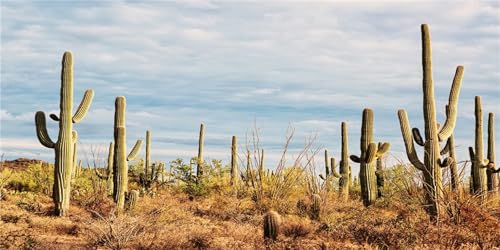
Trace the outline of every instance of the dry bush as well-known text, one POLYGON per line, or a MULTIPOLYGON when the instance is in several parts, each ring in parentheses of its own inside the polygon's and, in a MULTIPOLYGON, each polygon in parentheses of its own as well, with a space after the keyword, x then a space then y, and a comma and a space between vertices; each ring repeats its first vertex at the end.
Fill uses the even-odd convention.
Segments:
POLYGON ((85 226, 82 233, 86 236, 89 242, 89 247, 97 247, 101 246, 112 249, 121 249, 129 245, 133 241, 138 239, 144 235, 148 230, 154 230, 154 225, 158 216, 161 211, 155 210, 140 216, 130 216, 126 214, 119 214, 118 216, 113 213, 106 217, 102 216, 96 212, 95 215, 99 218, 92 221, 85 226))
POLYGON ((291 217, 287 217, 284 221, 281 227, 281 232, 282 232, 284 236, 289 237, 294 239, 306 237, 314 231, 315 231, 314 225, 308 220, 304 219, 305 220, 299 220, 301 219, 291 217))

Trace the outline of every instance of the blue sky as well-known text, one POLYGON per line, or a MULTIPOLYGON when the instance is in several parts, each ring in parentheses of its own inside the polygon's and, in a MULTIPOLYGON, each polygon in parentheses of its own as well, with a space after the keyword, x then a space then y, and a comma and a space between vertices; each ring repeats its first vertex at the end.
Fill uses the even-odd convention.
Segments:
MULTIPOLYGON (((181 157, 186 159, 196 155, 199 124, 204 121, 206 128, 206 157, 229 161, 231 136, 236 135, 244 142, 245 133, 251 132, 255 119, 260 130, 261 141, 268 157, 267 166, 275 166, 284 143, 287 126, 291 123, 297 129, 292 154, 302 147, 306 136, 318 132, 317 147, 327 147, 338 157, 340 149, 340 121, 348 121, 351 153, 359 155, 359 135, 362 108, 370 106, 375 111, 375 141, 389 141, 392 145, 392 157, 406 160, 396 112, 400 108, 405 108, 409 114, 411 125, 422 128, 422 112, 420 23, 430 23, 433 46, 433 61, 439 121, 444 120, 444 107, 456 66, 462 63, 465 67, 456 132, 457 149, 463 161, 467 158, 465 148, 473 143, 474 95, 482 95, 485 118, 488 111, 500 114, 500 9, 499 2, 463 1, 446 1, 417 3, 408 1, 315 3, 277 1, 243 2, 182 1, 177 3, 157 1, 86 1, 66 3, 61 1, 5 1, 1 2, 1 150, 7 159, 22 157, 52 160, 53 152, 40 144, 35 136, 34 115, 35 111, 58 112, 61 56, 65 50, 72 50, 74 58, 75 107, 87 87, 95 90, 95 97, 87 117, 74 127, 79 131, 81 149, 97 144, 104 148, 112 139, 114 97, 122 95, 127 97, 128 143, 132 145, 137 138, 144 138, 146 129, 152 129, 153 158, 166 161, 181 157)), ((56 124, 49 120, 49 132, 54 140, 57 135, 56 124)), ((318 165, 323 165, 319 154, 318 165)))

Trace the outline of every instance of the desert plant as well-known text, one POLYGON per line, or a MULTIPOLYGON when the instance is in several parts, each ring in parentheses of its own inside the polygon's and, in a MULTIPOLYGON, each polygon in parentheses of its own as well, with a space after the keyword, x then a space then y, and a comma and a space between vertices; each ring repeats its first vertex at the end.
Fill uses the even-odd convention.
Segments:
POLYGON ((114 139, 115 145, 114 149, 113 172, 113 196, 114 200, 117 204, 118 211, 123 210, 125 203, 125 195, 128 190, 128 161, 134 159, 137 155, 142 144, 142 140, 137 140, 135 145, 127 156, 126 153, 126 119, 125 115, 126 109, 126 100, 124 96, 116 97, 115 104, 114 133, 114 139))
POLYGON ((495 170, 494 127, 494 117, 493 113, 489 113, 488 126, 488 149, 487 158, 483 158, 483 123, 481 97, 476 95, 475 100, 475 147, 469 147, 469 151, 472 163, 471 171, 472 181, 472 190, 473 194, 481 196, 483 203, 486 198, 486 193, 489 191, 495 194, 498 193, 498 179, 495 177, 500 169, 495 170))
POLYGON ((442 155, 448 154, 448 156, 455 160, 451 162, 449 166, 450 170, 450 182, 452 191, 456 192, 460 192, 460 179, 458 171, 456 157, 457 157, 455 149, 454 135, 452 133, 449 138, 448 138, 445 146, 441 152, 441 156, 442 155))
POLYGON ((203 174, 203 162, 204 164, 203 155, 204 137, 204 125, 202 122, 200 126, 199 139, 198 151, 197 164, 197 171, 196 175, 199 180, 203 174))
POLYGON ((263 218, 263 223, 264 239, 273 241, 277 239, 279 233, 281 221, 281 216, 275 211, 270 210, 266 213, 263 218))
POLYGON ((441 168, 447 166, 454 159, 448 158, 441 162, 439 141, 446 141, 451 135, 455 127, 457 112, 458 100, 463 73, 463 66, 458 66, 456 70, 448 101, 448 110, 446 113, 446 120, 443 126, 439 130, 436 119, 436 115, 434 91, 434 85, 432 77, 432 59, 431 42, 429 28, 427 24, 421 24, 422 42, 423 88, 423 107, 425 130, 425 142, 421 136, 417 128, 413 128, 413 137, 406 110, 400 109, 398 113, 402 135, 405 145, 407 156, 411 163, 418 169, 422 171, 423 175, 424 188, 426 192, 426 202, 425 206, 432 219, 438 219, 441 212, 440 207, 439 200, 442 195, 442 172, 441 168), (414 147, 414 140, 420 145, 424 147, 424 162, 419 159, 414 147))
POLYGON ((73 57, 71 52, 66 51, 63 56, 62 63, 60 101, 60 112, 59 116, 51 113, 50 118, 59 123, 59 133, 58 140, 55 142, 51 139, 47 131, 45 113, 42 111, 38 111, 35 116, 36 130, 38 139, 42 145, 48 148, 53 148, 55 152, 54 174, 55 178, 53 190, 53 198, 55 213, 58 216, 65 216, 69 209, 71 189, 71 182, 73 167, 73 163, 74 145, 77 139, 77 132, 73 130, 73 123, 77 123, 84 118, 89 108, 93 98, 94 91, 90 89, 86 90, 82 100, 74 115, 71 115, 73 108, 73 57))
POLYGON ((139 191, 135 190, 133 190, 129 192, 128 197, 127 206, 127 210, 131 211, 135 209, 137 202, 137 201, 139 197, 139 191))
POLYGON ((231 184, 232 186, 236 186, 238 185, 239 177, 238 156, 237 150, 237 137, 235 136, 232 137, 231 156, 231 184))
MULTIPOLYGON (((383 162, 385 153, 376 158, 376 170, 375 175, 376 173, 377 192, 377 198, 381 198, 383 195, 384 181, 385 183, 384 176, 384 162, 383 162)), ((378 146, 380 149, 383 145, 379 141, 378 146)))
POLYGON ((150 130, 146 130, 146 154, 144 166, 144 173, 140 173, 140 183, 143 188, 147 191, 151 191, 153 184, 157 182, 161 173, 163 173, 164 164, 162 163, 155 163, 151 164, 151 134, 150 130))
POLYGON ((351 168, 349 164, 348 140, 347 127, 347 123, 342 121, 341 126, 341 135, 342 139, 341 148, 341 160, 339 164, 339 172, 340 176, 339 183, 339 196, 343 202, 347 202, 349 195, 349 188, 351 180, 351 168))
POLYGON ((311 219, 315 220, 319 220, 320 219, 321 207, 322 200, 320 195, 318 194, 313 194, 311 197, 311 204, 310 211, 311 219))
POLYGON ((94 166, 95 172, 98 177, 103 180, 106 180, 107 185, 109 194, 112 195, 113 193, 113 170, 114 150, 114 144, 112 141, 109 146, 107 160, 106 174, 101 174, 98 169, 94 161, 94 166))
POLYGON ((362 194, 363 200, 363 204, 366 206, 372 205, 377 198, 377 185, 375 160, 380 157, 388 151, 390 147, 390 143, 383 143, 375 144, 373 141, 373 111, 370 109, 364 109, 363 111, 360 146, 361 152, 360 156, 351 155, 351 160, 360 164, 360 175, 359 173, 362 194))

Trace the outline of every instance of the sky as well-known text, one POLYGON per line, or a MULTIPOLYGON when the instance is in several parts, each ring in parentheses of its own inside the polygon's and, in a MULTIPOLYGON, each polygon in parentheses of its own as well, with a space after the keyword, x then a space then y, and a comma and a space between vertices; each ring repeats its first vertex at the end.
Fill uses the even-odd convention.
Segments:
MULTIPOLYGON (((152 159, 168 162, 174 159, 196 156, 200 122, 205 124, 205 159, 219 159, 226 163, 230 160, 231 135, 239 136, 240 152, 245 146, 245 137, 250 138, 255 123, 258 129, 261 143, 266 152, 266 166, 276 166, 284 146, 288 125, 295 128, 294 142, 290 145, 290 161, 301 150, 308 136, 317 135, 314 148, 328 148, 332 156, 340 157, 340 122, 348 122, 350 154, 360 154, 359 144, 362 109, 370 107, 374 110, 375 142, 388 141, 392 146, 388 161, 407 160, 396 111, 401 108, 407 109, 411 125, 423 131, 421 45, 420 23, 429 23, 431 32, 437 111, 439 122, 444 123, 444 111, 456 66, 464 64, 465 70, 459 104, 458 120, 455 132, 459 160, 467 160, 466 148, 474 143, 474 95, 482 96, 485 127, 488 112, 500 113, 500 3, 495 1, 338 1, 334 3, 290 1, 216 1, 194 0, 175 2, 155 1, 20 1, 2 0, 1 5, 1 55, 0 150, 6 160, 21 157, 54 160, 53 150, 44 147, 37 141, 34 124, 34 112, 58 113, 61 61, 63 51, 72 50, 74 59, 74 107, 78 105, 85 89, 94 89, 95 96, 87 117, 73 127, 78 131, 82 158, 92 145, 104 152, 113 137, 114 98, 124 95, 127 99, 127 138, 130 149, 136 139, 144 139, 146 129, 152 130, 152 159)), ((57 137, 57 124, 48 119, 49 133, 54 141, 57 137)), ((496 144, 500 145, 500 125, 496 125, 496 144)), ((315 163, 321 168, 323 160, 320 152, 315 163)))

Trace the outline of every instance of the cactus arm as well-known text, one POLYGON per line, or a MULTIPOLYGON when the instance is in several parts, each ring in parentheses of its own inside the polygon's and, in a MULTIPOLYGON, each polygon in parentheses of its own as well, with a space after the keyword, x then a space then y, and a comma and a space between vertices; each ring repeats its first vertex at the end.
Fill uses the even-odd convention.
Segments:
POLYGON ((74 115, 73 114, 72 121, 73 123, 77 123, 83 119, 87 113, 92 101, 94 95, 94 91, 91 89, 87 89, 89 90, 86 90, 82 99, 79 106, 78 106, 77 110, 74 115))
POLYGON ((471 162, 472 161, 473 162, 475 158, 475 155, 473 147, 469 147, 468 149, 471 162))
POLYGON ((378 145, 377 154, 376 152, 376 157, 379 157, 387 153, 390 149, 390 143, 386 142, 382 143, 379 143, 378 145))
POLYGON ((495 132, 494 125, 494 113, 492 113, 490 112, 488 116, 488 146, 487 157, 489 161, 490 164, 493 164, 493 168, 494 168, 495 158, 495 141, 494 130, 495 132))
POLYGON ((370 143, 367 148, 365 156, 364 162, 369 163, 373 162, 376 158, 377 150, 377 144, 373 143, 370 143))
POLYGON ((412 128, 412 132, 413 138, 416 143, 421 146, 424 146, 425 144, 422 136, 421 135, 421 134, 418 128, 412 128))
POLYGON ((38 111, 35 116, 36 131, 37 135, 38 138, 41 144, 48 148, 54 148, 55 144, 51 139, 48 133, 46 126, 46 122, 45 115, 43 111, 38 111))
POLYGON ((440 151, 440 155, 444 155, 448 153, 450 150, 450 139, 449 137, 444 148, 440 151))
POLYGON ((142 144, 142 140, 137 140, 136 143, 132 149, 127 157, 127 161, 134 160, 137 155, 139 152, 140 148, 142 144))
POLYGON ((56 121, 60 121, 59 117, 55 114, 50 114, 49 116, 52 120, 56 121))
POLYGON ((450 166, 454 161, 454 159, 450 157, 446 157, 445 159, 441 161, 441 159, 438 159, 438 163, 441 168, 445 168, 450 166))
POLYGON ((407 155, 411 163, 418 169, 423 171, 425 170, 424 165, 418 158, 418 156, 415 150, 412 134, 410 130, 410 127, 408 117, 406 112, 403 108, 398 111, 398 115, 400 123, 401 130, 405 146, 407 155))
MULTIPOLYGON (((330 173, 329 168, 330 168, 329 166, 329 162, 328 151, 329 150, 325 149, 324 155, 325 159, 324 157, 325 161, 325 170, 326 176, 329 176, 330 175, 329 171, 330 173)), ((333 168, 335 167, 333 166, 332 166, 333 168)))
POLYGON ((350 155, 351 162, 352 161, 356 163, 360 163, 361 161, 360 157, 356 155, 350 155))
POLYGON ((460 65, 457 67, 453 81, 449 96, 449 102, 448 100, 446 119, 444 124, 441 128, 438 134, 438 137, 440 141, 448 140, 446 139, 451 136, 455 127, 457 115, 458 97, 459 99, 460 89, 462 82, 464 67, 460 65))
POLYGON ((335 170, 336 162, 334 157, 332 157, 331 159, 330 157, 331 171, 332 171, 331 174, 333 176, 336 178, 340 178, 340 174, 335 170))

